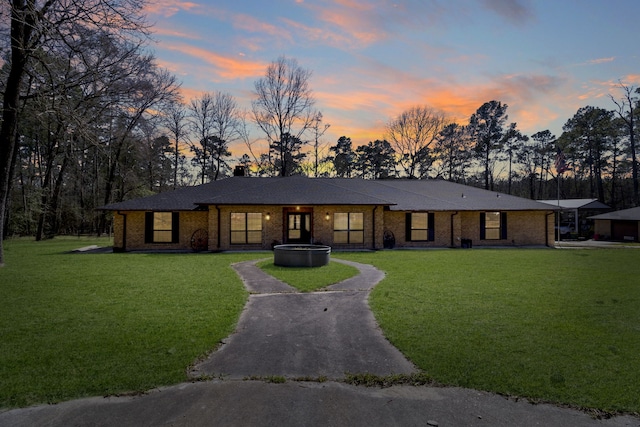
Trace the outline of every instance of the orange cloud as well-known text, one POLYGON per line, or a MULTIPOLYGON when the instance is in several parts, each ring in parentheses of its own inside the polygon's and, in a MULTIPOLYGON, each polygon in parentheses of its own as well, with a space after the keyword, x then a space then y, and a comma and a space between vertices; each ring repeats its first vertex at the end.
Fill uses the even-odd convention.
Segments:
POLYGON ((640 74, 630 74, 628 75, 622 79, 622 83, 627 82, 630 84, 632 84, 636 85, 640 84, 640 74))
POLYGON ((372 44, 386 37, 385 32, 379 27, 372 25, 364 16, 354 13, 349 13, 354 11, 352 10, 323 10, 320 16, 320 19, 337 27, 351 39, 365 46, 372 44))
POLYGON ((213 66, 214 74, 224 80, 245 79, 260 76, 263 74, 267 65, 261 62, 255 62, 222 55, 195 46, 184 44, 170 44, 162 46, 166 49, 179 52, 196 58, 213 66))
POLYGON ((201 89, 197 89, 183 86, 181 86, 179 90, 181 96, 185 104, 187 105, 189 104, 191 100, 198 98, 202 96, 203 92, 201 89))
POLYGON ((330 26, 325 28, 313 28, 288 20, 286 22, 302 32, 308 39, 329 42, 332 46, 341 48, 367 46, 387 37, 387 33, 383 28, 383 23, 377 18, 375 5, 366 2, 351 0, 337 0, 334 5, 323 6, 299 3, 310 10, 320 21, 330 26))
POLYGON ((464 125, 482 104, 491 100, 498 100, 509 105, 508 113, 510 122, 517 122, 519 129, 525 133, 533 133, 551 126, 559 117, 558 106, 567 104, 562 89, 567 83, 564 78, 542 75, 507 75, 488 80, 461 83, 424 78, 380 64, 366 66, 363 70, 348 70, 347 74, 358 76, 351 81, 327 78, 320 81, 320 89, 315 92, 318 107, 325 115, 326 121, 331 124, 330 132, 337 138, 342 135, 350 136, 356 146, 383 137, 385 124, 392 118, 414 105, 426 105, 444 112, 451 120, 464 125), (537 100, 543 97, 550 102, 538 107, 537 100), (374 82, 365 87, 361 86, 360 81, 374 82))

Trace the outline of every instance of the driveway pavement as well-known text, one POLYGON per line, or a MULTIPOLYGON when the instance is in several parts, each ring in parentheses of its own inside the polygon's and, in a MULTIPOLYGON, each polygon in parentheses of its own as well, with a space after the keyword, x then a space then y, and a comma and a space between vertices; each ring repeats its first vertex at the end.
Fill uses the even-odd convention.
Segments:
POLYGON ((255 266, 255 261, 233 265, 251 294, 235 333, 219 348, 190 372, 193 377, 212 376, 213 380, 185 383, 153 390, 141 396, 101 398, 97 397, 15 410, 0 413, 0 426, 369 426, 640 426, 640 418, 625 416, 599 421, 582 412, 544 404, 533 405, 523 399, 515 400, 484 392, 451 387, 395 386, 387 388, 350 386, 339 381, 347 373, 372 373, 380 375, 416 372, 415 367, 383 337, 368 307, 367 300, 370 290, 385 276, 373 267, 355 263, 361 274, 319 292, 303 294, 264 273, 255 266), (287 381, 281 384, 244 378, 253 377, 286 377, 287 381), (330 381, 309 381, 322 378, 330 381))

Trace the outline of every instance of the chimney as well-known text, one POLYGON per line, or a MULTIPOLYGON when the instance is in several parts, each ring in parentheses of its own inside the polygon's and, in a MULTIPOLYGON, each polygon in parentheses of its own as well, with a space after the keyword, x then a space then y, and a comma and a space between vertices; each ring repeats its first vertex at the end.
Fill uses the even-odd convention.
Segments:
POLYGON ((237 165, 234 169, 233 176, 236 177, 241 176, 245 176, 245 167, 241 165, 237 165))

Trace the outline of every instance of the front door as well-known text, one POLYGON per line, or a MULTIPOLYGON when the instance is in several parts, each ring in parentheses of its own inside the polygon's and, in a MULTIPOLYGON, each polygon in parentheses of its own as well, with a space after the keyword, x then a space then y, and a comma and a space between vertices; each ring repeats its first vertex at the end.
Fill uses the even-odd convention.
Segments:
POLYGON ((287 213, 287 243, 310 243, 311 239, 311 213, 287 213))

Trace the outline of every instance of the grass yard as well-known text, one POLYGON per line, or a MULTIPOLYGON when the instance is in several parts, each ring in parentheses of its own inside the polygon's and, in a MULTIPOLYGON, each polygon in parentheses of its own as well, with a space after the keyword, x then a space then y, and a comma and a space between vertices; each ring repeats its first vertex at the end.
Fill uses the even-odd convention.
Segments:
POLYGON ((387 272, 386 279, 375 288, 370 299, 370 304, 386 336, 418 366, 442 383, 611 412, 640 412, 640 250, 606 249, 595 250, 505 249, 418 251, 388 251, 373 253, 341 253, 334 256, 373 265, 387 272))
POLYGON ((55 239, 50 241, 10 240, 5 242, 6 266, 0 270, 0 293, 3 299, 0 314, 0 407, 16 407, 88 396, 114 394, 147 390, 157 386, 185 381, 188 366, 212 349, 232 331, 248 296, 230 263, 265 256, 257 254, 68 254, 69 250, 91 244, 109 245, 108 240, 55 239))
MULTIPOLYGON (((397 251, 334 253, 334 257, 375 265, 387 275, 371 294, 370 304, 387 337, 418 366, 441 383, 455 385, 611 412, 640 412, 640 250, 607 249, 579 250, 476 249, 472 250, 397 251)), ((5 242, 7 267, 0 269, 2 305, 0 312, 0 407, 16 407, 88 396, 136 392, 186 380, 188 366, 214 348, 233 328, 248 296, 230 263, 265 257, 265 253, 203 254, 68 254, 69 249, 108 242, 71 238, 40 242, 13 240, 5 242)), ((316 269, 275 269, 271 261, 264 261, 265 270, 306 291, 339 281, 353 273, 347 266, 332 262, 320 275, 316 269), (311 279, 321 276, 323 281, 311 284, 311 279)))
POLYGON ((337 262, 331 261, 328 265, 311 269, 307 267, 284 267, 274 265, 273 260, 265 260, 257 264, 261 269, 267 273, 296 288, 302 292, 312 292, 356 275, 360 272, 354 267, 337 262))

